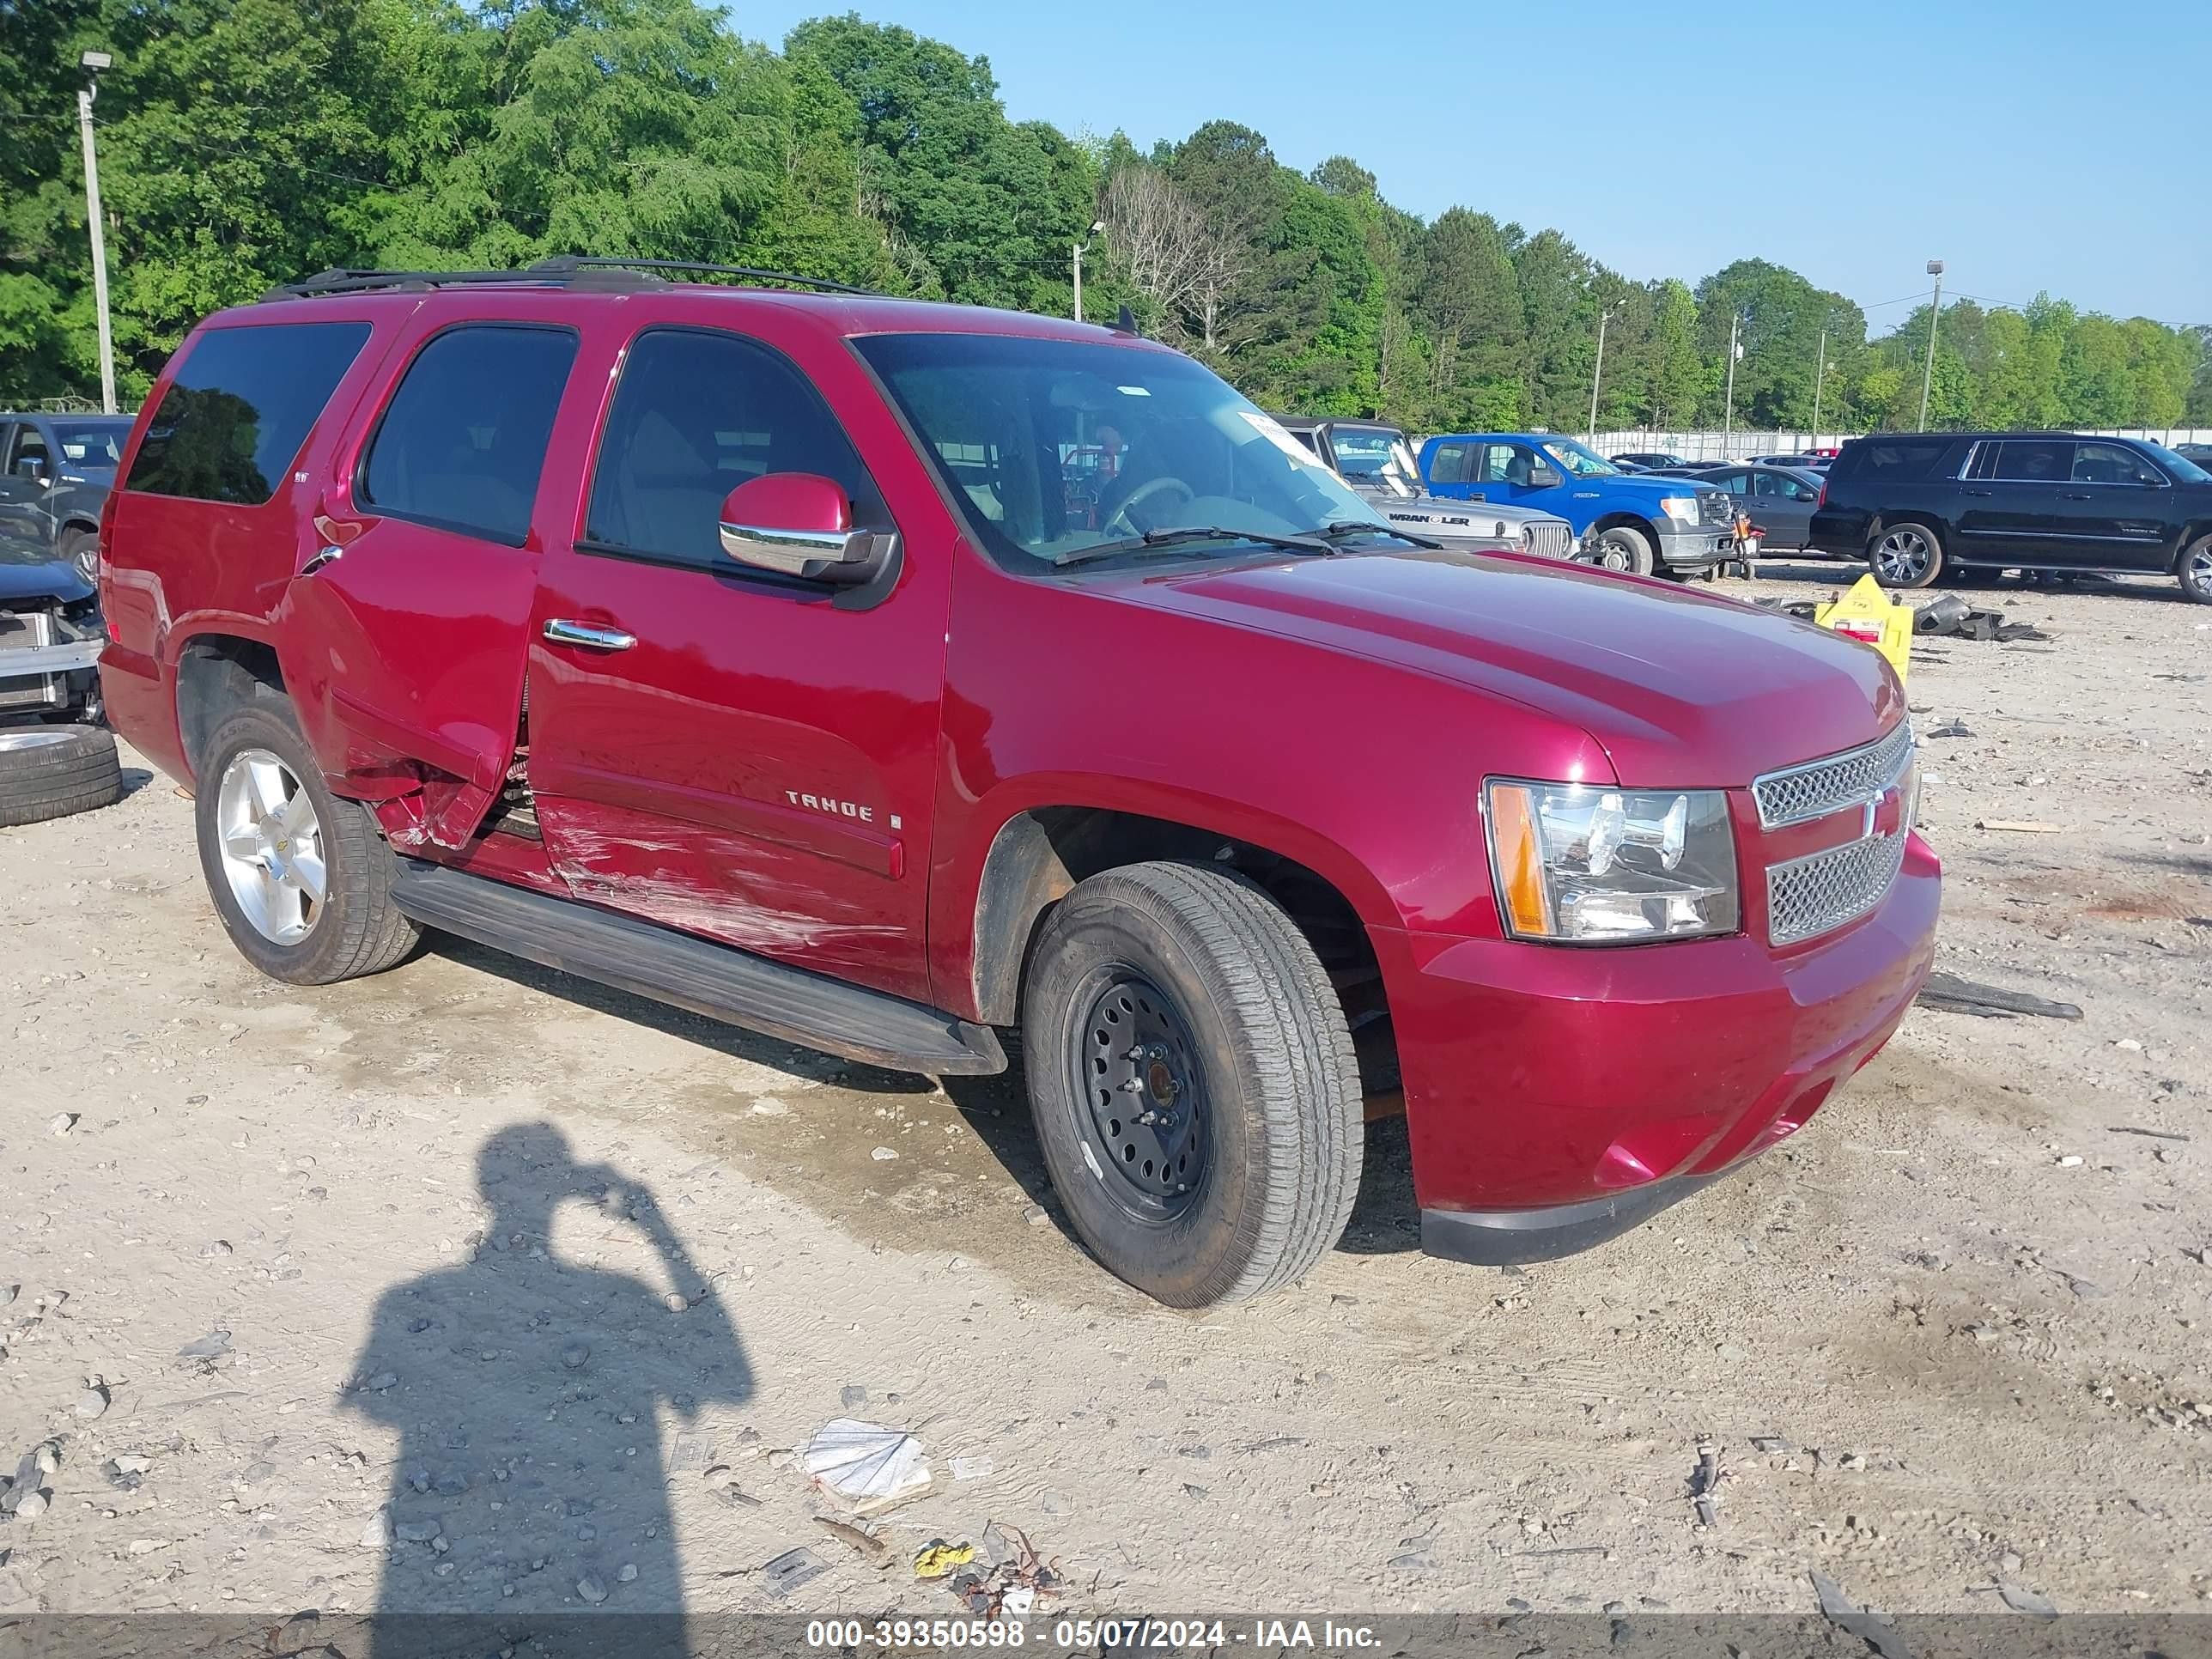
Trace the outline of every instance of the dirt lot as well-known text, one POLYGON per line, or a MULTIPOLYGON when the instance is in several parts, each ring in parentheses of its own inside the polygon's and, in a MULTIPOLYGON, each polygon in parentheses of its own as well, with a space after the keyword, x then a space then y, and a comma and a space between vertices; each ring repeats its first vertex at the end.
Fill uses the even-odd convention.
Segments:
MULTIPOLYGON (((1 1286, 0 1475, 49 1439, 59 1450, 46 1513, 0 1524, 0 1611, 583 1607, 960 1611, 908 1562, 933 1537, 980 1541, 987 1520, 1024 1529, 1073 1584, 1063 1607, 1808 1609, 1808 1568, 1892 1610, 1989 1611, 1999 1573, 2069 1610, 2182 1611, 2212 1600, 2212 613, 2146 584, 1968 590, 2051 630, 2047 644, 1942 643, 1921 654, 1911 681, 1927 774, 1923 820, 1950 874, 1941 967, 2081 1005, 2080 1023, 1914 1012, 1890 1051, 1783 1151, 1641 1231, 1587 1255, 1510 1276, 1431 1261, 1414 1251, 1403 1126, 1375 1125, 1363 1202, 1346 1243, 1304 1285, 1261 1304, 1195 1317, 1158 1310, 1098 1273, 1059 1230, 1016 1088, 1002 1079, 940 1090, 818 1058, 447 943, 378 979, 307 992, 258 979, 222 937, 202 891, 186 803, 142 768, 118 807, 0 836, 1 1286), (787 1451, 839 1415, 918 1430, 938 1484, 882 1522, 893 1552, 881 1568, 812 1518, 827 1510, 787 1451), (1713 1527, 1698 1526, 1686 1484, 1708 1440, 1725 1472, 1713 1527), (797 1545, 830 1568, 779 1601, 758 1568, 797 1545), (2057 834, 1977 830, 1989 818, 2045 820, 2057 834)), ((1834 574, 1806 565, 1735 592, 1809 594, 1834 574)))

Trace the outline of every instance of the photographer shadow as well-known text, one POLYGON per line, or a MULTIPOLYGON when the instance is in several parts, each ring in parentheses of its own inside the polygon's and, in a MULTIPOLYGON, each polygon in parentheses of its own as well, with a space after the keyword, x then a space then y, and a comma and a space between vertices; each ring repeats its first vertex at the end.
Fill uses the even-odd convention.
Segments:
POLYGON ((621 1653, 624 1659, 658 1659, 688 1653, 680 1565, 659 1417, 696 1425, 705 1407, 740 1404, 753 1394, 753 1374, 726 1312, 648 1193, 605 1166, 579 1164, 559 1128, 538 1121, 500 1130, 480 1150, 477 1176, 492 1218, 472 1260, 396 1285, 379 1299, 343 1406, 393 1431, 400 1443, 386 1513, 362 1540, 385 1547, 371 1652, 382 1656, 461 1650, 495 1622, 507 1640, 527 1627, 545 1651, 621 1653), (556 1255, 550 1233, 556 1209, 571 1201, 598 1209, 607 1249, 656 1254, 665 1283, 556 1255))

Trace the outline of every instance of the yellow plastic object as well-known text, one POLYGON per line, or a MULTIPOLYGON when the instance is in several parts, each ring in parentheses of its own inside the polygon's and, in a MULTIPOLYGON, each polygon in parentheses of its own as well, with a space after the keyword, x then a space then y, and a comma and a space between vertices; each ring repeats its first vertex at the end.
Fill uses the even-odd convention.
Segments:
POLYGON ((1818 624, 1873 646, 1889 661, 1901 684, 1908 677, 1916 609, 1911 605, 1892 602, 1872 574, 1863 577, 1840 599, 1816 609, 1814 620, 1818 624))
POLYGON ((925 1547, 915 1558, 914 1571, 918 1578, 933 1578, 944 1577, 975 1560, 976 1552, 972 1546, 965 1544, 955 1546, 938 1540, 925 1547))

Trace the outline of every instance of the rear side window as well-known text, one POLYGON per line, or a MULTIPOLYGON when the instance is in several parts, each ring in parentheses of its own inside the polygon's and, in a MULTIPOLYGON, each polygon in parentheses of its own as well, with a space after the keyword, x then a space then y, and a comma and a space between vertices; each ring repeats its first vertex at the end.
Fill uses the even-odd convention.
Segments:
POLYGON ((585 536, 594 545, 732 572, 738 569, 720 550, 720 507, 731 489, 768 473, 807 472, 842 484, 853 503, 855 525, 888 525, 888 514, 848 437, 809 382, 777 353, 732 334, 672 329, 644 332, 629 349, 596 465, 585 536))
POLYGON ((410 362, 374 436, 362 475, 361 501, 386 514, 519 547, 526 540, 550 434, 578 347, 577 336, 565 329, 475 324, 434 335, 410 362))
POLYGON ((132 491, 242 505, 263 504, 275 494, 332 392, 371 335, 366 322, 250 325, 208 331, 192 344, 149 421, 125 486, 132 491))
POLYGON ((1470 447, 1464 444, 1450 443, 1438 446, 1431 457, 1431 478, 1432 482, 1455 483, 1468 482, 1470 447))
POLYGON ((1923 440, 1910 438, 1863 439, 1846 446, 1832 471, 1839 477, 1863 478, 1871 483, 1892 483, 1926 478, 1950 445, 1948 440, 1923 440))
POLYGON ((1990 471, 1983 475, 1997 480, 2036 483, 2053 483, 2069 478, 2071 469, 2075 445, 2065 441, 2008 440, 1996 446, 1996 454, 1990 471))

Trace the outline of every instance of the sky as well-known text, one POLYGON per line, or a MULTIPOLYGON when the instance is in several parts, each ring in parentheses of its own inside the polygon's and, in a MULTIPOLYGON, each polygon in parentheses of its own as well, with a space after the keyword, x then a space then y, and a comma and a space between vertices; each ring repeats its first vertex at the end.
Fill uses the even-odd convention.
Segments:
POLYGON ((1553 0, 1311 3, 1311 0, 1125 0, 1086 4, 1038 0, 732 0, 726 15, 742 34, 777 46, 795 21, 847 6, 988 58, 1012 119, 1045 118, 1070 134, 1127 132, 1141 149, 1224 118, 1264 133, 1279 159, 1303 171, 1340 152, 1376 173, 1385 199, 1428 219, 1458 204, 1534 230, 1549 226, 1630 279, 1701 278, 1740 257, 1765 257, 1862 304, 1873 334, 1894 325, 1929 289, 1928 260, 1945 261, 1944 292, 2018 306, 2044 290, 2085 308, 2179 324, 2212 321, 2211 0, 1815 0, 1675 6, 1553 0))

